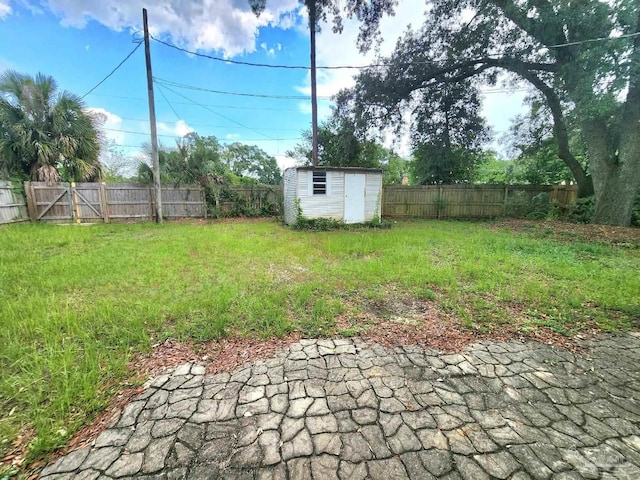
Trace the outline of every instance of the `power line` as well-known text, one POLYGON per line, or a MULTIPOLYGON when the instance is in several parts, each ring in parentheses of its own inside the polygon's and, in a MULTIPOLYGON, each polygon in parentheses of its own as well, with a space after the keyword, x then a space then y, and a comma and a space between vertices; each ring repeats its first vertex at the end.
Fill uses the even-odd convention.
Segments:
MULTIPOLYGON (((166 80, 155 76, 154 79, 157 83, 166 87, 170 86, 185 89, 227 95, 249 97, 253 97, 274 99, 295 100, 309 100, 310 96, 297 96, 261 94, 238 92, 233 92, 210 89, 166 80)), ((319 96, 320 99, 332 99, 328 96, 319 96)))
POLYGON ((164 88, 177 95, 191 102, 195 105, 198 105, 208 111, 216 115, 241 127, 255 132, 269 139, 273 140, 277 140, 251 127, 247 126, 213 110, 204 105, 200 104, 192 99, 170 88, 166 85, 164 85, 164 88))
MULTIPOLYGON (((147 102, 148 100, 142 98, 118 95, 102 94, 96 93, 92 93, 92 95, 97 96, 101 96, 105 97, 147 102)), ((205 104, 209 107, 216 108, 232 109, 247 110, 251 110, 255 111, 256 107, 235 106, 231 105, 205 104)), ((291 108, 260 107, 259 110, 270 111, 297 112, 299 109, 291 108)), ((194 105, 190 102, 186 102, 175 101, 171 102, 175 105, 194 105)))
MULTIPOLYGON (((227 128, 229 125, 218 125, 210 124, 194 123, 188 122, 188 125, 193 127, 214 128, 227 128)), ((301 130, 298 128, 271 128, 253 127, 251 128, 262 129, 266 131, 279 131, 296 132, 301 130)), ((148 122, 148 119, 135 118, 127 117, 118 117, 124 120, 139 122, 148 122)), ((166 120, 158 120, 159 123, 172 123, 172 121, 166 120)), ((183 120, 181 117, 179 120, 183 120)))
MULTIPOLYGON (((279 69, 310 70, 311 66, 299 65, 269 64, 234 60, 201 53, 183 48, 150 35, 153 40, 170 48, 195 56, 229 64, 256 67, 279 69)), ((601 37, 565 43, 539 47, 538 50, 554 48, 560 48, 577 45, 630 38, 640 35, 640 31, 629 34, 622 35, 615 37, 601 37)), ((346 65, 324 66, 316 66, 316 70, 335 70, 348 69, 363 70, 373 68, 388 68, 396 65, 385 63, 376 63, 365 65, 346 65)), ((419 63, 430 64, 433 62, 407 62, 407 64, 412 64, 419 63)))
MULTIPOLYGON (((118 129, 112 128, 102 127, 102 130, 116 132, 131 134, 148 136, 151 134, 148 132, 141 132, 128 130, 118 129)), ((179 136, 180 135, 158 134, 158 136, 166 137, 171 138, 175 138, 179 136)))
POLYGON ((122 66, 137 50, 142 44, 140 41, 136 46, 119 64, 96 85, 80 98, 83 99, 90 94, 102 84, 122 66))
POLYGON ((629 38, 633 38, 640 35, 640 32, 636 32, 634 33, 626 34, 615 37, 601 37, 590 39, 565 43, 561 44, 557 44, 543 47, 541 48, 561 48, 565 47, 598 42, 605 41, 610 41, 629 38))
POLYGON ((173 106, 169 101, 164 93, 163 88, 160 84, 157 84, 159 88, 158 89, 165 101, 176 116, 179 120, 183 119, 181 117, 173 106))
MULTIPOLYGON (((155 41, 166 46, 191 55, 225 63, 230 64, 247 66, 279 69, 310 70, 311 66, 297 65, 267 64, 233 60, 221 57, 218 57, 189 50, 159 39, 151 35, 149 36, 155 41)), ((349 69, 364 69, 378 67, 390 66, 386 64, 373 64, 371 65, 367 65, 355 66, 351 65, 331 66, 316 66, 316 69, 330 70, 349 69)))
MULTIPOLYGON (((251 141, 288 141, 301 140, 303 137, 294 137, 292 138, 270 138, 264 139, 262 138, 258 139, 254 138, 246 139, 240 138, 236 140, 225 140, 228 141, 236 141, 240 142, 251 141)), ((102 127, 102 130, 137 135, 149 136, 151 134, 148 132, 144 132, 128 130, 110 128, 102 127)), ((180 135, 158 134, 159 137, 174 138, 180 138, 180 135)))

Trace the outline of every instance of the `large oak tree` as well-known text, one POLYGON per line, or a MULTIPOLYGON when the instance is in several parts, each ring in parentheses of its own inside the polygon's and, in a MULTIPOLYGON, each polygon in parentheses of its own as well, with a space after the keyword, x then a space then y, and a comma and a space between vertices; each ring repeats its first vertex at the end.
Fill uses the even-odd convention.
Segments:
POLYGON ((558 155, 572 172, 582 197, 595 193, 596 205, 593 222, 617 225, 629 225, 634 200, 640 187, 640 34, 640 0, 433 0, 426 21, 420 30, 410 31, 400 40, 394 53, 380 62, 387 65, 364 70, 350 95, 341 96, 349 102, 353 113, 364 124, 382 126, 401 121, 403 112, 414 107, 416 95, 424 89, 473 79, 477 82, 496 84, 500 72, 507 73, 509 79, 528 82, 545 100, 552 114, 558 155), (577 117, 587 148, 589 162, 586 170, 576 159, 570 145, 567 124, 568 114, 577 117))

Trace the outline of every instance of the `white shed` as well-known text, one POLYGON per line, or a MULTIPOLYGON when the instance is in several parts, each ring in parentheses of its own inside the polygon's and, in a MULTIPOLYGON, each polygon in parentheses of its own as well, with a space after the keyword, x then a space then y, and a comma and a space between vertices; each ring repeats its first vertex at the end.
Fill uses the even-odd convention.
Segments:
POLYGON ((294 167, 284 170, 284 215, 285 223, 290 224, 295 223, 299 213, 306 218, 329 218, 343 221, 347 223, 358 223, 380 219, 381 211, 382 177, 382 170, 374 169, 347 167, 294 167))

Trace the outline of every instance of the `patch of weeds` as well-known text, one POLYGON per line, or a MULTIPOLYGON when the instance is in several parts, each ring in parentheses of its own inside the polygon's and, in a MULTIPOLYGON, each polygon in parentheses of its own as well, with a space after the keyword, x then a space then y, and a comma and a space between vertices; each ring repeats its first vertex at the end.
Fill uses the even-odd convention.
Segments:
POLYGON ((537 327, 547 327, 552 331, 568 337, 571 333, 567 320, 560 312, 554 312, 542 311, 537 309, 534 309, 523 312, 529 320, 530 325, 537 327))
POLYGON ((296 230, 319 231, 346 230, 380 229, 390 229, 393 223, 385 220, 375 220, 359 223, 352 223, 348 224, 343 221, 329 218, 315 218, 311 219, 300 215, 297 218, 295 223, 290 226, 296 230))
POLYGON ((364 291, 364 298, 365 298, 370 301, 379 302, 383 302, 386 296, 384 291, 380 288, 371 288, 364 291))
POLYGON ((345 328, 338 331, 338 335, 349 338, 354 337, 361 335, 366 332, 366 329, 362 327, 358 326, 352 326, 354 327, 345 328))
POLYGON ((335 327, 335 318, 344 311, 344 307, 340 301, 330 298, 320 297, 312 300, 306 310, 299 322, 299 330, 303 336, 310 337, 326 336, 332 333, 335 327))
POLYGON ((419 287, 414 289, 413 293, 416 298, 421 300, 428 301, 433 301, 437 300, 438 296, 436 292, 431 289, 427 287, 419 287))
POLYGON ((321 231, 339 230, 340 229, 345 228, 346 224, 342 221, 329 218, 316 218, 312 219, 302 216, 298 216, 295 223, 291 227, 296 230, 321 231))

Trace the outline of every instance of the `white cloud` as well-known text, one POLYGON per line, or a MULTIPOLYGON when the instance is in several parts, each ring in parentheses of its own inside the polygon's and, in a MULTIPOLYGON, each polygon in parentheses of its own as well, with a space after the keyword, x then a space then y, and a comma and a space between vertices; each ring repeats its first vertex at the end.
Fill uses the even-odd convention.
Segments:
POLYGON ((263 41, 260 45, 260 48, 265 51, 265 53, 269 56, 275 56, 275 52, 274 48, 268 48, 267 44, 264 42, 263 41))
POLYGON ((191 127, 183 120, 178 120, 175 124, 171 124, 163 122, 157 122, 157 130, 159 134, 166 135, 173 135, 177 137, 183 137, 188 134, 195 131, 192 127, 191 127))
MULTIPOLYGON (((299 21, 299 5, 297 0, 270 0, 265 11, 258 18, 254 15, 247 0, 158 0, 150 4, 148 14, 150 31, 156 35, 167 35, 177 44, 193 49, 217 50, 230 57, 256 50, 255 40, 260 27, 269 26, 286 29, 295 27, 299 21)), ((114 30, 140 29, 142 21, 142 8, 151 2, 144 0, 87 0, 80 2, 76 0, 48 0, 48 7, 60 17, 63 25, 83 28, 90 20, 94 20, 114 30)), ((37 5, 36 0, 26 0, 37 5)))
POLYGON ((84 46, 86 47, 84 47, 86 51, 89 51, 90 49, 90 45, 88 44, 86 45, 84 46))
POLYGON ((283 171, 287 168, 292 167, 296 165, 296 161, 295 159, 285 155, 274 155, 274 156, 281 171, 283 171))
POLYGON ((235 140, 239 138, 240 136, 239 134, 235 133, 228 133, 230 134, 226 134, 225 138, 228 140, 235 140))
POLYGON ((105 109, 100 107, 91 107, 86 109, 89 112, 95 117, 102 132, 105 138, 114 142, 120 145, 125 143, 126 133, 115 130, 122 130, 122 118, 116 114, 112 113, 105 109))
POLYGON ((8 2, 8 0, 0 0, 0 20, 1 20, 5 18, 12 13, 12 10, 8 2))
POLYGON ((175 132, 176 132, 178 136, 183 137, 188 134, 194 132, 193 128, 187 125, 187 123, 183 120, 178 120, 176 123, 175 128, 175 132))

